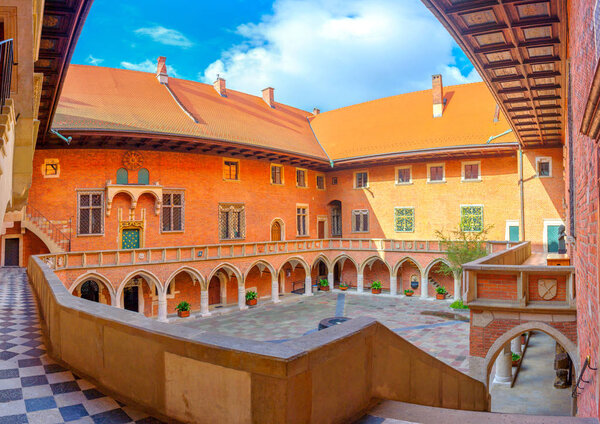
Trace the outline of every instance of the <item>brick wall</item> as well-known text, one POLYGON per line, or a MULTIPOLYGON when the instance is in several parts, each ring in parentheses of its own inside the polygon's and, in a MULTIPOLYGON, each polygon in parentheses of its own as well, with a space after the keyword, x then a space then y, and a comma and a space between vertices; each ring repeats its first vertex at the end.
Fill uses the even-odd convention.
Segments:
POLYGON ((529 301, 544 301, 544 299, 540 296, 538 286, 538 281, 541 279, 557 279, 557 289, 556 296, 548 300, 555 301, 565 301, 567 298, 566 294, 567 290, 566 276, 559 276, 553 275, 545 276, 529 275, 529 301))
POLYGON ((494 275, 482 274, 478 274, 477 279, 477 297, 482 299, 505 300, 517 300, 517 277, 514 275, 504 275, 500 274, 494 275))

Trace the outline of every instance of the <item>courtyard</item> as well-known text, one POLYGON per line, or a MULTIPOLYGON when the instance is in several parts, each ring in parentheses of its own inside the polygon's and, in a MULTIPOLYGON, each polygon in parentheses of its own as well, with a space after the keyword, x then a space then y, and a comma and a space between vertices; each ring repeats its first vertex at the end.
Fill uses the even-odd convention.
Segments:
POLYGON ((174 324, 235 337, 275 343, 281 343, 318 330, 319 321, 327 317, 342 316, 350 318, 365 316, 375 318, 395 332, 428 353, 458 370, 468 372, 469 330, 469 311, 456 311, 450 308, 448 301, 425 300, 420 298, 402 298, 373 295, 360 295, 348 293, 319 293, 310 297, 292 295, 279 304, 267 303, 246 311, 234 311, 226 314, 209 317, 175 320, 174 324))

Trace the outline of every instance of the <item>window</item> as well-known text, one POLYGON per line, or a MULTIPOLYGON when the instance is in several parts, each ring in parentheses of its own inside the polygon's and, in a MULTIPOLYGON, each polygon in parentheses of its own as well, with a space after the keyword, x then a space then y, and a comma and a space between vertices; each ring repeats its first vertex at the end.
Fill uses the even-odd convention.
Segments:
POLYGON ((219 204, 219 233, 220 239, 226 240, 229 239, 241 239, 245 238, 245 206, 241 204, 219 204))
POLYGON ((483 206, 479 205, 466 205, 461 207, 461 229, 466 232, 479 232, 483 230, 483 206))
POLYGON ((396 182, 396 184, 408 184, 412 183, 411 167, 410 166, 408 167, 402 167, 396 168, 397 177, 396 182))
POLYGON ((352 232, 369 232, 369 210, 352 210, 352 232))
POLYGON ((272 164, 271 167, 271 183, 279 185, 283 184, 283 166, 279 165, 276 165, 272 164))
POLYGON ((325 188, 325 177, 321 175, 317 175, 316 179, 317 189, 324 190, 325 188))
POLYGON ((479 160, 474 162, 462 162, 462 181, 481 181, 480 168, 480 164, 479 160))
POLYGON ((223 165, 223 178, 226 180, 232 180, 234 181, 239 180, 239 161, 235 160, 224 160, 223 165))
POLYGON ((306 187, 306 170, 302 169, 296 169, 296 181, 297 187, 306 187))
POLYGON ((149 185, 149 171, 145 168, 141 168, 138 172, 138 184, 143 185, 149 185))
POLYGON ((536 160, 537 175, 540 177, 551 177, 552 175, 552 165, 551 158, 547 157, 537 157, 536 160))
POLYGON ((338 183, 338 178, 336 177, 332 177, 331 184, 333 185, 337 185, 338 183))
POLYGON ((117 170, 116 179, 116 184, 128 184, 128 173, 127 169, 123 168, 121 168, 117 170))
POLYGON ((87 192, 78 194, 78 234, 83 235, 98 235, 103 233, 103 192, 87 192))
POLYGON ((414 232, 415 226, 414 207, 397 207, 394 211, 394 226, 396 232, 414 232))
POLYGON ((356 172, 355 175, 355 188, 364 188, 368 187, 368 173, 366 172, 356 172))
POLYGON ((336 206, 331 209, 332 227, 332 228, 331 232, 333 237, 341 237, 342 235, 341 207, 336 206))
POLYGON ((308 236, 308 229, 307 225, 308 221, 308 206, 297 206, 297 236, 308 236))
POLYGON ((162 217, 162 232, 183 231, 184 225, 184 194, 181 192, 163 192, 162 217))
POLYGON ((445 168, 443 164, 430 164, 432 165, 428 165, 428 182, 445 182, 445 168))
POLYGON ((45 179, 46 178, 58 178, 60 173, 60 169, 59 160, 57 159, 45 159, 44 163, 42 167, 42 173, 45 179))

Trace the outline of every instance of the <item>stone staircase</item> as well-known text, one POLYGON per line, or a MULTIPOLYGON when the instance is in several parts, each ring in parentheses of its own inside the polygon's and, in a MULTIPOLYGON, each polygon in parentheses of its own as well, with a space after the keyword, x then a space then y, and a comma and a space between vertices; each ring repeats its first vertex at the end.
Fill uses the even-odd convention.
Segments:
MULTIPOLYGON (((429 278, 428 282, 430 283, 428 284, 432 286, 434 291, 437 287, 441 287, 441 284, 440 284, 433 279, 434 278, 429 278)), ((448 298, 449 296, 449 295, 447 292, 445 297, 448 298)))
POLYGON ((411 424, 415 423, 426 424, 478 424, 482 423, 491 424, 600 424, 596 418, 585 418, 561 416, 545 416, 466 411, 431 407, 401 402, 386 400, 377 405, 355 424, 369 424, 373 423, 390 424, 411 424))
POLYGON ((61 228, 56 224, 52 222, 37 210, 31 206, 28 205, 24 211, 21 223, 21 227, 29 230, 41 239, 47 246, 51 253, 58 253, 68 251, 70 251, 70 236, 61 228))

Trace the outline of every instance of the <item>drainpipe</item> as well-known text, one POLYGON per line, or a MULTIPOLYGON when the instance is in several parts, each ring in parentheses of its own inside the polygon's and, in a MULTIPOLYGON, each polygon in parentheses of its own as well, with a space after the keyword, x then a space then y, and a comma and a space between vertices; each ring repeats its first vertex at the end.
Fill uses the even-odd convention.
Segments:
POLYGON ((523 168, 523 153, 522 148, 523 147, 519 146, 519 175, 520 197, 520 218, 521 222, 520 229, 521 229, 520 234, 520 241, 525 241, 525 228, 524 205, 524 191, 523 168))
POLYGON ((71 140, 72 142, 72 137, 69 136, 68 138, 59 133, 57 130, 51 129, 50 132, 55 135, 61 139, 66 142, 67 145, 70 145, 71 140))

